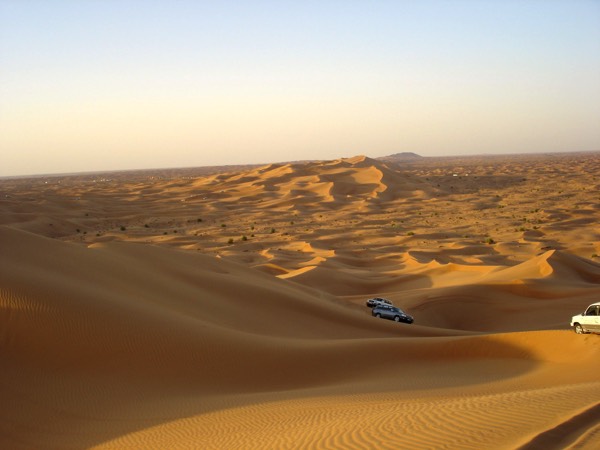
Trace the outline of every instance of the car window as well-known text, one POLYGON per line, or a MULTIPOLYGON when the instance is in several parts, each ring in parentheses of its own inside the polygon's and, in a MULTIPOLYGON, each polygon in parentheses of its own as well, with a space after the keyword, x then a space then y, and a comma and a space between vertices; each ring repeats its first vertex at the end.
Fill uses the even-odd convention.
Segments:
POLYGON ((587 310, 585 314, 587 316, 596 316, 597 314, 597 306, 593 305, 595 306, 590 306, 587 310))

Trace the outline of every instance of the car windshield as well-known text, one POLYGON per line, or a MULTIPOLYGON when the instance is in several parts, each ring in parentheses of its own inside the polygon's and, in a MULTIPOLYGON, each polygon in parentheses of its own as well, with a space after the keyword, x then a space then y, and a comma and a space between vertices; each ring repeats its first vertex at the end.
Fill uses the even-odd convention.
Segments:
POLYGON ((589 307, 585 314, 587 316, 593 315, 597 315, 597 309, 598 307, 594 305, 589 307))

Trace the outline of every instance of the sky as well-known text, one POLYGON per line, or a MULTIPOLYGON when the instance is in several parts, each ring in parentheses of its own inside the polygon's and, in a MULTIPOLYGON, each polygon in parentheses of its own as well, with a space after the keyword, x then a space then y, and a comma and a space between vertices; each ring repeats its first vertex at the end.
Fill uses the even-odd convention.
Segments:
POLYGON ((600 0, 307 0, 301 1, 213 0, 0 0, 0 176, 275 162, 314 159, 332 159, 363 154, 373 157, 411 151, 426 156, 600 150, 600 0))

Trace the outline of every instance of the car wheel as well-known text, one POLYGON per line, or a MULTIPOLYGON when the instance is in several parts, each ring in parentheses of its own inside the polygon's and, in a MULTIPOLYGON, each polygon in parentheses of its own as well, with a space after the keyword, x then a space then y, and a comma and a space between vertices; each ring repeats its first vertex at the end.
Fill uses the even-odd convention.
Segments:
POLYGON ((400 318, 399 316, 395 316, 394 319, 395 322, 400 322, 400 318))
POLYGON ((381 314, 380 313, 376 313, 375 316, 375 317, 380 318, 381 318, 381 314))
POLYGON ((574 329, 575 333, 580 334, 584 334, 584 331, 582 326, 578 323, 574 325, 574 329))

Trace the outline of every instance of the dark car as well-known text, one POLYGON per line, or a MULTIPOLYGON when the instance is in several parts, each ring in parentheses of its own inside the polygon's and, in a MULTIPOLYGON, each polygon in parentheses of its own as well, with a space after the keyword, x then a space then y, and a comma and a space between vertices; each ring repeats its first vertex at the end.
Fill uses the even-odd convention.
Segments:
POLYGON ((392 302, 390 300, 383 298, 376 297, 368 300, 367 299, 366 305, 371 308, 380 305, 384 305, 386 304, 392 306, 392 302))
POLYGON ((414 320, 412 316, 408 315, 399 308, 389 305, 385 305, 381 304, 374 307, 372 311, 372 315, 379 318, 383 318, 393 320, 397 322, 403 322, 409 324, 413 323, 414 320))

